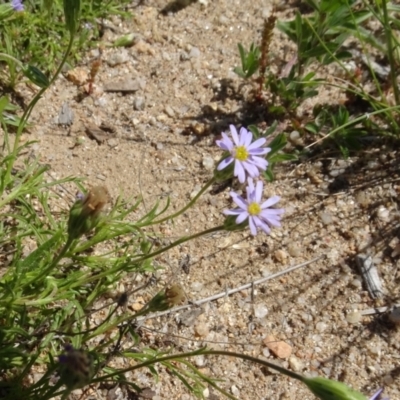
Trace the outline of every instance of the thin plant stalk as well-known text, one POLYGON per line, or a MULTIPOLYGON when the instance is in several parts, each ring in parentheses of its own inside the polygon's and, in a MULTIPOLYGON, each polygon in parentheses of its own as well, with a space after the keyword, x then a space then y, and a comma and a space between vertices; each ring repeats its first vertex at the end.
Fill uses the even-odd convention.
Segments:
POLYGON ((390 67, 390 73, 393 91, 396 105, 400 105, 400 97, 399 90, 396 77, 396 65, 394 57, 393 41, 393 37, 392 30, 390 24, 388 12, 387 7, 386 0, 382 0, 381 2, 383 14, 384 21, 383 26, 385 33, 386 42, 387 46, 387 55, 390 67))

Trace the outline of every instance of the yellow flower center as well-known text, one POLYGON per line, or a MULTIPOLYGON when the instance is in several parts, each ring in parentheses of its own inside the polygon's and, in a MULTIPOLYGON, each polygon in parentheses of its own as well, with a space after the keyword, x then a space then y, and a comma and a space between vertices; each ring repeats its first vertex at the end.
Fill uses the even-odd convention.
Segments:
POLYGON ((260 214, 261 210, 261 208, 259 204, 257 203, 252 203, 248 206, 248 210, 249 214, 253 216, 256 215, 260 214))
POLYGON ((241 161, 245 161, 248 159, 249 155, 249 154, 245 146, 239 146, 235 148, 235 154, 234 156, 237 160, 241 161))

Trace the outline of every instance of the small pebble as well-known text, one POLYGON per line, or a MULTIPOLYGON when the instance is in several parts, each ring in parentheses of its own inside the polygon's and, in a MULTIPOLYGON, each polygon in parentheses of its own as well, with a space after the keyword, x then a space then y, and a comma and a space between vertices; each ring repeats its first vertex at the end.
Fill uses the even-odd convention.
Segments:
POLYGON ((291 257, 297 257, 301 256, 302 252, 302 250, 300 246, 296 243, 295 242, 291 242, 288 246, 288 252, 291 257))
POLYGON ((239 397, 240 396, 240 392, 238 388, 234 385, 233 384, 231 388, 231 392, 235 397, 239 397))
POLYGON ((292 370, 296 372, 299 372, 303 370, 304 369, 304 365, 303 362, 296 357, 295 356, 291 356, 288 361, 289 361, 289 365, 292 370))
POLYGON ((285 251, 281 250, 276 250, 278 251, 275 251, 274 255, 277 261, 282 262, 280 263, 285 263, 288 257, 287 253, 285 251))
POLYGON ((173 118, 175 117, 175 113, 173 109, 168 105, 167 105, 164 110, 165 112, 169 117, 173 118))
POLYGON ((359 323, 362 319, 362 314, 358 311, 353 311, 355 312, 351 312, 346 315, 346 319, 349 323, 354 324, 355 324, 359 323))
POLYGON ((200 322, 195 325, 194 329, 197 336, 205 338, 209 333, 209 328, 205 323, 201 322, 200 322))
POLYGON ((112 138, 108 140, 107 143, 110 148, 114 148, 118 146, 119 143, 117 139, 113 138, 112 138))
POLYGON ((137 96, 139 97, 135 97, 133 102, 133 106, 136 111, 140 111, 144 110, 145 106, 145 102, 144 97, 137 96))
POLYGON ((211 171, 214 169, 214 162, 213 158, 209 155, 204 155, 202 160, 202 164, 203 166, 206 170, 211 171))
POLYGON ((129 56, 128 52, 124 49, 121 50, 112 54, 108 57, 106 61, 109 66, 113 67, 117 65, 122 64, 128 61, 129 61, 129 56))
POLYGON ((196 58, 200 57, 200 50, 196 47, 192 47, 190 51, 189 56, 191 58, 196 58))
POLYGON ((322 212, 320 215, 322 221, 324 225, 329 225, 333 223, 333 219, 331 214, 327 212, 322 212))
POLYGON ((255 317, 260 319, 265 318, 268 314, 268 308, 263 304, 256 304, 254 307, 254 313, 255 317))
POLYGON ((272 335, 268 335, 263 341, 264 345, 276 356, 283 359, 286 358, 290 357, 290 356, 292 352, 292 346, 282 341, 277 341, 275 337, 272 335))
POLYGON ((196 282, 196 281, 192 283, 191 286, 192 291, 197 292, 201 291, 204 287, 204 284, 200 282, 196 282))
POLYGON ((327 327, 328 327, 326 323, 324 322, 318 322, 315 327, 318 332, 322 332, 326 331, 327 327))

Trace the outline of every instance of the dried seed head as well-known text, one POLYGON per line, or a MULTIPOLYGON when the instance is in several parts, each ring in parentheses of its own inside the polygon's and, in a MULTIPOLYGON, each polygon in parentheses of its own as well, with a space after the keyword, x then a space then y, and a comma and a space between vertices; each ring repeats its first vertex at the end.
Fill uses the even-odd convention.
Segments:
POLYGON ((107 189, 103 186, 96 186, 89 191, 83 200, 83 207, 82 211, 84 215, 91 216, 98 216, 110 199, 109 193, 107 189))
POLYGON ((102 186, 96 186, 89 191, 85 196, 79 196, 70 211, 68 226, 68 233, 71 239, 75 239, 95 228, 100 219, 100 214, 106 204, 111 200, 107 189, 102 186))

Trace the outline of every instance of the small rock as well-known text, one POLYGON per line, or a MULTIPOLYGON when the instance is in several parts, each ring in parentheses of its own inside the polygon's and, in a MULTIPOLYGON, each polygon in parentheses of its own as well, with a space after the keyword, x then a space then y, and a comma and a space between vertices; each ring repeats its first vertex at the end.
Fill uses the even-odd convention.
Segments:
POLYGON ((296 372, 299 372, 303 370, 304 369, 304 365, 303 362, 296 357, 295 356, 291 356, 288 361, 291 369, 296 372))
POLYGON ((263 304, 256 304, 254 307, 254 313, 255 317, 261 319, 267 316, 268 314, 268 308, 263 304))
POLYGON ((171 106, 167 105, 164 110, 165 112, 169 117, 173 118, 175 117, 175 113, 171 106))
POLYGON ((277 341, 275 337, 272 335, 268 335, 263 341, 264 345, 276 356, 279 358, 289 358, 292 353, 292 346, 282 341, 277 341))
POLYGON ((198 367, 203 367, 205 364, 205 356, 203 355, 199 355, 194 357, 194 364, 198 367))
POLYGON ((209 333, 209 327, 204 322, 200 322, 196 324, 194 328, 196 335, 200 337, 206 337, 209 333))
POLYGON ((64 102, 59 113, 58 118, 58 124, 61 125, 70 125, 73 123, 74 119, 74 114, 70 107, 69 107, 68 103, 64 102))
POLYGON ((390 213, 388 209, 382 205, 378 207, 377 215, 378 219, 383 222, 389 222, 390 218, 390 213))
POLYGON ((326 323, 324 322, 318 322, 315 327, 317 331, 321 333, 322 332, 326 331, 327 327, 328 327, 326 323))
POLYGON ((358 311, 354 311, 352 312, 351 312, 346 315, 346 319, 349 323, 354 324, 356 324, 360 322, 362 318, 362 314, 358 311))
POLYGON ((115 80, 107 82, 104 86, 104 90, 107 92, 135 92, 141 88, 141 85, 139 81, 140 80, 128 78, 124 80, 115 80))
POLYGON ((298 144, 301 140, 301 138, 300 133, 296 130, 295 130, 291 132, 289 136, 289 140, 294 144, 298 144))
POLYGON ((240 396, 240 392, 238 388, 234 385, 233 384, 231 388, 231 392, 235 397, 239 397, 240 396))
POLYGON ((196 58, 200 57, 200 50, 196 47, 192 47, 190 51, 189 56, 191 58, 196 58))
POLYGON ((286 252, 282 250, 279 250, 275 251, 274 255, 277 261, 281 262, 282 263, 286 262, 288 256, 286 252))
POLYGON ((333 223, 333 219, 330 213, 326 212, 322 212, 320 215, 322 222, 325 225, 329 225, 333 223))
POLYGON ((107 143, 110 148, 114 148, 118 146, 119 143, 117 139, 113 138, 111 140, 110 138, 107 142, 107 143))
POLYGON ((300 246, 296 243, 293 242, 288 245, 288 251, 290 256, 293 257, 297 257, 301 256, 302 250, 300 246))
POLYGON ((124 49, 114 53, 109 56, 106 61, 109 66, 113 67, 117 65, 122 64, 128 61, 129 61, 129 56, 128 52, 124 49))
POLYGON ((135 110, 140 111, 144 110, 145 104, 145 102, 144 97, 143 97, 137 96, 139 97, 135 97, 133 104, 135 110))
POLYGON ((214 169, 214 162, 213 158, 209 155, 204 155, 202 160, 202 164, 203 166, 206 170, 211 171, 214 169))
POLYGON ((188 58, 190 58, 188 53, 183 51, 180 55, 180 61, 186 61, 190 59, 188 58))
POLYGON ((139 40, 134 47, 135 50, 140 54, 147 54, 154 55, 155 53, 155 51, 150 44, 147 43, 142 40, 139 40))
POLYGON ((191 288, 194 292, 198 292, 202 290, 204 288, 204 284, 200 282, 199 282, 196 281, 191 284, 191 288))

